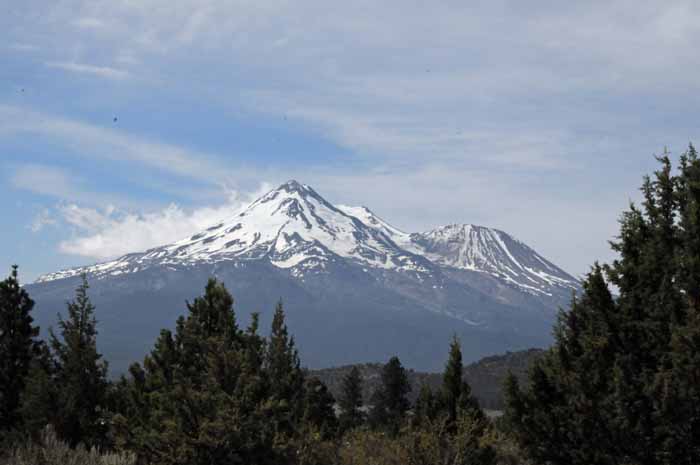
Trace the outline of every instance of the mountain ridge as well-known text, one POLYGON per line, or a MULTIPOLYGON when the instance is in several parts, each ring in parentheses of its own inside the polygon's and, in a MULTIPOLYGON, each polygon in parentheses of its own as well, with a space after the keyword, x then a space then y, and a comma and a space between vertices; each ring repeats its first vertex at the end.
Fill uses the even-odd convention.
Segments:
POLYGON ((37 320, 43 328, 56 324, 56 312, 71 298, 82 273, 87 274, 97 308, 105 354, 119 370, 145 354, 161 329, 170 326, 185 309, 184 303, 199 295, 210 276, 224 282, 236 299, 242 323, 250 312, 260 312, 263 328, 272 315, 268 312, 280 298, 284 300, 291 332, 297 335, 302 356, 313 368, 384 359, 398 353, 408 365, 425 371, 441 368, 443 344, 455 333, 463 338, 466 361, 504 351, 547 346, 551 341, 551 328, 560 307, 568 305, 572 292, 578 290, 578 281, 521 242, 501 231, 472 225, 448 226, 421 233, 405 233, 364 207, 335 206, 309 186, 291 180, 259 198, 234 215, 177 242, 126 255, 104 263, 47 274, 26 287, 36 302, 37 320))
POLYGON ((578 281, 514 237, 498 229, 469 224, 450 224, 420 233, 403 232, 375 214, 367 206, 332 205, 308 185, 290 180, 254 201, 229 220, 222 220, 188 238, 141 252, 130 253, 111 261, 49 273, 38 277, 36 284, 86 273, 98 278, 105 273, 119 274, 139 269, 143 266, 213 262, 234 259, 258 259, 266 255, 276 267, 289 268, 299 265, 303 268, 322 267, 331 254, 353 259, 368 266, 426 273, 432 271, 419 256, 439 266, 488 273, 531 292, 548 294, 546 286, 556 285, 576 290, 578 281), (530 266, 522 264, 511 251, 512 246, 522 250, 530 266), (315 228, 323 233, 303 235, 315 228), (277 217, 277 221, 265 221, 277 217))

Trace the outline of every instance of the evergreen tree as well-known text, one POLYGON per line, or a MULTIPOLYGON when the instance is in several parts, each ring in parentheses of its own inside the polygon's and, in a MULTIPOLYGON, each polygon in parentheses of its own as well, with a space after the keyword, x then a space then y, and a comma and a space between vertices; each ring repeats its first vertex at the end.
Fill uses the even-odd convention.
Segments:
POLYGON ((285 315, 281 300, 276 306, 273 318, 269 340, 265 356, 265 368, 270 384, 270 392, 273 402, 274 408, 275 426, 279 432, 288 436, 293 434, 294 423, 300 419, 303 413, 304 374, 300 367, 300 362, 293 338, 289 335, 285 320, 285 315))
POLYGON ((59 314, 60 339, 50 330, 51 346, 55 361, 56 413, 54 419, 54 425, 58 435, 73 446, 81 442, 88 444, 100 444, 104 437, 105 429, 101 409, 104 405, 107 386, 107 364, 97 350, 96 342, 97 332, 94 312, 95 308, 88 296, 87 291, 89 287, 85 275, 81 285, 77 288, 75 299, 67 304, 67 320, 59 314))
POLYGON ((448 424, 452 424, 456 421, 460 409, 464 411, 471 411, 477 415, 481 413, 478 404, 471 394, 471 388, 468 383, 464 380, 461 347, 458 339, 455 335, 451 341, 448 361, 443 376, 441 403, 447 417, 448 424))
POLYGON ((370 414, 371 423, 376 427, 385 428, 392 433, 397 433, 400 427, 405 415, 409 408, 410 404, 407 398, 407 394, 411 391, 406 372, 398 357, 393 356, 383 368, 381 374, 381 385, 373 395, 373 405, 370 414))
POLYGON ((700 275, 700 164, 692 145, 681 159, 679 175, 674 175, 668 153, 658 158, 661 168, 645 180, 641 189, 644 197, 641 209, 633 205, 622 215, 619 238, 611 245, 620 257, 604 268, 596 265, 583 283, 583 293, 559 319, 554 347, 531 369, 529 384, 522 390, 512 378, 507 385, 508 419, 521 445, 537 463, 566 464, 691 464, 700 461, 700 449, 696 445, 700 436, 700 394, 698 387, 700 324, 697 315, 700 275), (619 289, 619 297, 613 298, 609 290, 610 283, 619 289))
POLYGON ((584 292, 581 300, 574 300, 570 311, 561 315, 555 334, 557 344, 531 370, 527 395, 521 395, 517 382, 513 376, 506 385, 508 400, 508 418, 523 446, 536 462, 567 463, 615 463, 616 435, 610 413, 614 407, 609 396, 614 389, 611 374, 614 369, 614 359, 616 326, 614 303, 600 266, 596 265, 583 283, 584 292))
POLYGON ((334 408, 335 400, 325 384, 315 377, 305 380, 304 393, 304 413, 302 419, 303 428, 317 430, 323 438, 328 438, 332 437, 336 434, 338 427, 338 421, 335 414, 334 408))
POLYGON ((298 392, 303 376, 300 367, 300 362, 293 338, 289 336, 288 329, 285 322, 285 314, 280 300, 275 309, 266 356, 266 365, 270 378, 272 393, 281 398, 291 398, 298 392))
POLYGON ((9 277, 0 283, 0 441, 7 432, 20 426, 21 417, 19 412, 21 395, 25 385, 32 361, 40 349, 40 343, 35 339, 39 333, 39 328, 32 325, 33 319, 30 314, 34 304, 26 291, 19 285, 17 267, 13 266, 9 277))
POLYGON ((414 425, 417 426, 430 425, 431 422, 436 419, 439 412, 439 403, 437 398, 428 384, 424 382, 421 386, 413 411, 414 425))
POLYGON ((363 403, 362 388, 362 378, 359 369, 354 365, 349 373, 342 379, 341 393, 338 402, 341 412, 339 418, 340 426, 343 431, 351 430, 360 427, 364 420, 364 414, 362 410, 363 403))
POLYGON ((137 363, 130 368, 130 379, 120 381, 115 399, 119 412, 113 420, 118 445, 136 452, 142 461, 154 465, 232 463, 242 463, 254 465, 279 463, 288 452, 285 444, 280 444, 277 427, 280 404, 289 404, 288 399, 279 397, 278 390, 273 398, 271 378, 265 368, 267 343, 257 334, 258 318, 254 314, 250 326, 244 330, 238 329, 233 308, 233 299, 222 283, 210 278, 203 295, 187 306, 188 314, 178 319, 175 332, 163 330, 150 355, 145 358, 143 368, 137 363))
POLYGON ((678 261, 679 272, 676 278, 682 291, 682 297, 687 308, 683 323, 674 325, 671 337, 670 352, 665 367, 657 374, 655 388, 658 415, 663 425, 656 428, 663 444, 661 456, 664 463, 683 464, 700 463, 700 192, 700 163, 695 149, 691 144, 688 150, 680 159, 680 175, 677 179, 678 225, 679 254, 678 261))
POLYGON ((38 440, 41 433, 46 426, 54 422, 57 408, 56 400, 58 396, 57 388, 54 382, 54 362, 47 344, 42 344, 38 355, 32 360, 25 387, 22 393, 20 410, 24 432, 30 435, 33 439, 38 440))

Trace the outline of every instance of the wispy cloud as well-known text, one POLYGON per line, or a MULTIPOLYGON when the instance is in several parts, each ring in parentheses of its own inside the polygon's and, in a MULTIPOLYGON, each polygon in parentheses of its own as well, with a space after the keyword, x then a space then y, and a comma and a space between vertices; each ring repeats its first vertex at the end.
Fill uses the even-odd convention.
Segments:
POLYGON ((30 226, 30 230, 34 233, 37 233, 44 229, 47 226, 57 225, 57 220, 53 216, 48 208, 44 208, 37 214, 36 214, 30 226))
POLYGON ((15 188, 29 190, 33 192, 63 198, 77 198, 76 191, 74 187, 74 183, 70 178, 69 174, 64 170, 44 165, 36 164, 25 164, 18 167, 9 180, 15 188))
MULTIPOLYGON (((221 161, 214 155, 170 144, 153 141, 117 130, 84 122, 34 111, 21 107, 9 106, 0 104, 0 138, 18 133, 35 134, 61 144, 86 157, 131 162, 158 169, 164 172, 214 185, 226 185, 231 178, 232 168, 221 161)), ((236 174, 240 175, 242 170, 238 170, 236 174)))
POLYGON ((122 80, 130 77, 131 76, 129 72, 125 70, 104 66, 97 66, 83 63, 67 62, 48 62, 44 64, 51 68, 56 68, 71 72, 83 74, 87 74, 109 79, 122 80))
POLYGON ((561 163, 569 155, 558 148, 572 143, 571 133, 592 125, 598 128, 616 126, 621 107, 599 105, 601 97, 611 93, 649 96, 700 90, 696 76, 700 68, 695 42, 700 11, 697 2, 687 1, 642 5, 630 0, 617 0, 594 6, 586 3, 534 5, 528 9, 512 1, 475 4, 414 4, 360 1, 331 7, 325 2, 312 0, 301 6, 282 0, 257 4, 219 0, 184 0, 176 5, 162 0, 145 0, 140 2, 78 1, 69 9, 59 4, 52 9, 52 17, 85 25, 76 38, 74 28, 67 32, 58 20, 48 25, 86 56, 92 53, 143 63, 143 70, 191 93, 201 80, 201 69, 217 69, 225 79, 207 78, 206 92, 216 95, 217 104, 239 107, 241 94, 248 109, 299 116, 307 128, 353 150, 388 156, 456 157, 471 153, 470 141, 479 139, 481 157, 491 156, 491 146, 508 137, 543 141, 528 144, 532 149, 542 145, 548 153, 533 159, 532 150, 514 151, 506 158, 523 164, 561 163), (324 17, 321 23, 309 25, 309 17, 324 17), (684 72, 671 73, 667 70, 683 68, 684 72), (109 34, 101 29, 109 23, 109 34))
POLYGON ((145 250, 152 247, 169 243, 185 238, 217 222, 231 217, 263 192, 270 189, 270 185, 262 184, 256 192, 244 194, 229 192, 225 203, 216 206, 188 209, 172 204, 161 210, 145 213, 137 213, 111 208, 99 209, 82 207, 76 204, 70 204, 59 207, 58 212, 63 221, 73 228, 73 237, 59 243, 59 250, 64 253, 99 260, 109 259, 131 252, 145 250))
MULTIPOLYGON (((303 167, 280 176, 273 165, 289 156, 284 147, 243 169, 220 155, 197 147, 198 139, 186 146, 140 136, 75 117, 0 105, 0 136, 22 132, 78 156, 132 164, 134 171, 161 172, 179 179, 166 181, 182 192, 237 184, 238 179, 277 179, 295 176, 346 203, 365 203, 406 229, 419 229, 450 221, 471 221, 500 227, 519 236, 576 273, 607 251, 606 241, 615 230, 617 214, 649 165, 651 152, 698 136, 694 113, 698 105, 700 64, 696 41, 700 27, 700 3, 692 0, 641 3, 631 0, 600 2, 437 2, 431 3, 363 0, 331 4, 323 0, 248 2, 221 0, 145 0, 127 3, 110 0, 78 0, 54 3, 39 17, 27 10, 31 30, 12 29, 8 43, 33 44, 52 69, 101 77, 85 88, 84 106, 78 112, 111 107, 123 93, 165 108, 182 98, 212 112, 245 114, 258 129, 287 115, 298 145, 324 138, 355 156, 347 166, 303 167), (119 97, 99 86, 119 84, 119 97)), ((88 257, 102 240, 98 230, 76 234, 84 246, 64 247, 88 257)), ((179 126, 161 122, 142 131, 165 134, 179 126)), ((110 218, 126 214, 96 210, 110 218)), ((96 206, 74 199, 81 209, 96 206)))
POLYGON ((89 188, 81 177, 64 169, 53 166, 41 164, 22 164, 14 166, 8 181, 14 188, 50 197, 54 200, 74 202, 90 205, 106 205, 133 206, 137 203, 124 194, 105 193, 89 188))

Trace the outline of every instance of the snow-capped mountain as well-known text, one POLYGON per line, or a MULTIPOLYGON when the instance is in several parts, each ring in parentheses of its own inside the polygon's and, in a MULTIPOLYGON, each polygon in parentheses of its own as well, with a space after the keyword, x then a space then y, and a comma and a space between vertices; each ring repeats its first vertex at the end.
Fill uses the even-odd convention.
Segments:
POLYGON ((435 263, 449 267, 486 273, 531 293, 550 295, 553 288, 578 289, 578 283, 576 279, 547 260, 525 244, 500 230, 467 224, 453 224, 422 233, 411 234, 410 238, 412 246, 407 249, 420 253, 435 263))
POLYGON ((98 277, 133 272, 152 266, 183 265, 238 260, 267 260, 276 267, 295 270, 295 276, 303 276, 304 272, 322 270, 330 260, 346 259, 374 268, 431 273, 433 267, 425 259, 437 265, 486 273, 529 292, 548 294, 552 286, 576 289, 577 281, 520 241, 500 230, 466 224, 452 224, 423 233, 406 233, 394 227, 365 207, 335 206, 324 199, 310 186, 291 180, 258 199, 232 218, 218 223, 188 238, 141 253, 129 254, 110 262, 67 270, 41 276, 37 282, 45 282, 86 273, 98 277))
POLYGON ((381 359, 386 355, 403 352, 403 357, 415 368, 435 369, 443 362, 443 346, 452 333, 464 334, 463 343, 473 359, 493 352, 545 345, 550 339, 550 328, 559 307, 567 305, 572 291, 580 288, 577 280, 505 232, 474 225, 449 225, 423 233, 410 233, 399 230, 367 208, 332 205, 309 186, 291 180, 257 199, 237 214, 183 240, 138 253, 129 254, 109 262, 46 274, 29 287, 45 326, 54 322, 57 307, 70 297, 80 274, 87 274, 104 325, 120 364, 127 365, 135 355, 143 355, 160 328, 173 323, 180 302, 198 295, 210 275, 223 279, 239 302, 256 311, 272 307, 275 300, 282 297, 287 305, 291 326, 309 363, 316 366, 381 359), (129 349, 123 354, 126 339, 129 349))
POLYGON ((323 269, 330 260, 347 259, 375 268, 429 272, 426 260, 401 248, 380 228, 373 224, 365 224, 362 219, 349 213, 355 209, 334 207, 309 186, 291 180, 261 197, 231 219, 220 222, 186 239, 141 253, 129 254, 110 262, 52 273, 39 277, 39 283, 86 273, 98 277, 137 271, 151 266, 196 264, 236 260, 268 260, 276 267, 295 270, 298 277, 306 270, 323 269))
POLYGON ((406 251, 422 256, 441 266, 484 273, 491 275, 526 292, 551 296, 553 289, 577 290, 579 285, 577 279, 567 273, 540 255, 524 243, 504 232, 496 229, 468 224, 451 224, 421 233, 406 233, 394 227, 365 207, 338 206, 342 211, 361 220, 365 224, 381 232, 406 251))

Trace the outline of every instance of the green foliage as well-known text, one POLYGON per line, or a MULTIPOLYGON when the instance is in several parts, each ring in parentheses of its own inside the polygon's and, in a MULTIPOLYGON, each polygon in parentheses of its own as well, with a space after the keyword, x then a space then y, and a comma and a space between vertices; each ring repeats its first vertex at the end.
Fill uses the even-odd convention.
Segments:
POLYGON ((39 344, 34 347, 17 411, 30 442, 8 450, 0 463, 52 465, 56 463, 133 465, 287 464, 302 465, 361 464, 494 464, 495 450, 492 429, 462 378, 461 352, 457 340, 452 343, 442 390, 435 394, 425 385, 412 418, 420 421, 406 422, 410 406, 407 395, 410 391, 407 374, 396 356, 382 368, 381 386, 375 399, 371 416, 377 431, 360 428, 364 420, 362 375, 355 367, 344 378, 340 420, 335 415, 335 400, 325 384, 301 370, 298 353, 286 325, 282 304, 276 306, 269 340, 258 335, 258 314, 253 314, 249 328, 237 327, 232 298, 224 285, 211 278, 202 296, 187 304, 188 314, 177 319, 175 331, 162 330, 149 356, 130 367, 129 376, 110 384, 105 379, 107 367, 96 349, 97 332, 93 306, 87 294, 88 285, 84 278, 64 319, 59 316, 60 338, 51 331, 51 347, 39 344), (102 455, 97 449, 122 452, 102 455), (455 410, 454 417, 448 413, 452 405, 455 410))
POLYGON ((620 257, 605 268, 596 264, 585 280, 581 297, 574 299, 569 311, 562 313, 556 331, 556 344, 532 369, 528 383, 522 390, 513 378, 507 384, 509 403, 507 419, 519 442, 536 463, 567 464, 683 464, 700 463, 700 402, 698 378, 700 339, 699 302, 700 286, 700 164, 693 146, 681 157, 680 172, 674 175, 668 154, 658 158, 662 168, 645 179, 642 188, 644 199, 641 209, 633 205, 622 215, 619 236, 612 246, 620 257), (613 298, 609 290, 611 284, 619 289, 619 297, 613 298))
POLYGON ((129 379, 124 378, 117 383, 112 399, 117 412, 112 421, 117 445, 136 452, 140 459, 153 465, 230 463, 261 464, 296 463, 316 463, 310 444, 330 450, 327 442, 335 437, 338 427, 333 408, 334 399, 324 384, 315 378, 305 378, 293 339, 289 335, 281 302, 276 306, 269 341, 258 335, 258 317, 254 313, 250 327, 243 330, 237 326, 232 299, 225 286, 212 278, 207 285, 203 296, 188 305, 188 314, 177 321, 175 334, 163 329, 150 355, 145 358, 143 366, 136 364, 131 367, 129 379))
POLYGON ((52 423, 58 410, 57 399, 57 388, 54 377, 54 364, 50 351, 46 345, 42 344, 40 352, 32 361, 28 375, 26 385, 21 397, 21 405, 20 410, 24 432, 30 436, 36 439, 46 426, 52 423))
POLYGON ((270 399, 275 430, 280 434, 289 436, 293 434, 295 423, 302 418, 304 406, 303 398, 304 386, 304 375, 300 367, 300 362, 293 338, 289 336, 282 304, 280 300, 277 305, 274 313, 269 340, 265 354, 263 368, 267 376, 270 399))
POLYGON ((428 384, 422 384, 420 390, 419 395, 415 403, 413 411, 413 423, 416 425, 426 424, 431 422, 437 418, 440 410, 440 404, 439 399, 433 392, 428 384))
POLYGON ((405 370, 398 357, 393 356, 388 362, 381 371, 381 379, 382 383, 380 389, 375 392, 372 408, 370 414, 370 421, 373 426, 385 429, 393 434, 397 433, 410 406, 407 396, 411 389, 405 370))
POLYGON ((502 437, 482 435, 481 425, 476 425, 465 417, 459 421, 458 435, 447 434, 437 423, 428 428, 404 429, 397 435, 390 435, 381 431, 356 430, 344 436, 336 454, 336 462, 325 462, 343 465, 434 465, 438 464, 459 465, 495 465, 499 463, 510 465, 507 461, 499 462, 495 447, 497 441, 503 441, 502 437))
POLYGON ((452 440, 452 445, 454 457, 450 462, 456 465, 489 465, 494 464, 496 458, 496 454, 492 446, 487 443, 487 432, 489 431, 490 425, 488 421, 480 411, 471 408, 459 411, 456 420, 456 431, 452 440))
MULTIPOLYGON (((537 349, 529 349, 504 354, 489 356, 469 364, 465 364, 463 369, 464 377, 471 389, 472 396, 477 399, 481 407, 493 410, 504 410, 505 406, 503 398, 503 383, 509 373, 513 373, 519 380, 523 381, 527 379, 528 370, 533 361, 543 354, 545 350, 537 349)), ((381 372, 384 364, 376 363, 363 363, 350 365, 312 370, 308 371, 311 376, 316 376, 327 385, 333 395, 339 400, 342 396, 342 390, 343 380, 353 368, 357 368, 362 379, 363 404, 370 405, 372 397, 381 384, 381 372)), ((438 393, 441 389, 443 378, 443 373, 432 373, 420 372, 407 368, 407 376, 412 390, 407 396, 410 402, 416 403, 423 385, 427 385, 433 392, 438 393)))
POLYGON ((337 463, 341 465, 403 465, 410 464, 409 459, 409 452, 402 442, 382 432, 366 431, 354 431, 345 436, 338 453, 339 459, 337 463))
POLYGON ((204 295, 187 305, 188 315, 178 319, 175 334, 163 329, 150 355, 145 358, 143 367, 135 363, 130 370, 131 379, 120 381, 115 399, 119 412, 113 419, 117 444, 136 452, 141 459, 153 464, 272 463, 274 459, 273 449, 274 429, 266 417, 272 409, 266 397, 266 381, 260 366, 264 344, 254 327, 242 332, 236 324, 232 298, 223 285, 212 278, 207 284, 204 295))
POLYGON ((450 421, 455 421, 457 415, 458 403, 464 389, 462 356, 459 341, 455 335, 450 345, 449 357, 443 374, 442 399, 450 421))
POLYGON ((478 402, 471 396, 471 389, 468 383, 464 379, 462 357, 461 349, 459 341, 456 336, 451 341, 448 361, 443 376, 443 384, 440 392, 441 396, 435 406, 444 411, 447 417, 448 424, 456 423, 459 411, 470 412, 476 415, 482 415, 478 402))
POLYGON ((47 427, 42 432, 37 441, 27 443, 10 451, 6 456, 0 455, 0 460, 3 465, 136 465, 136 457, 132 454, 127 452, 111 453, 102 453, 94 448, 88 450, 82 445, 72 448, 66 443, 59 440, 51 428, 47 427))
POLYGON ((97 350, 96 342, 97 332, 94 312, 95 308, 88 296, 87 291, 89 287, 84 275, 83 282, 77 289, 75 299, 67 304, 67 318, 59 317, 60 338, 50 331, 51 338, 50 342, 54 357, 54 375, 53 379, 56 409, 52 418, 58 436, 73 446, 81 442, 91 445, 101 445, 106 433, 105 419, 102 414, 100 407, 104 405, 107 388, 107 364, 97 350))
POLYGON ((338 421, 335 414, 334 408, 335 400, 327 388, 318 378, 313 377, 305 380, 304 393, 304 411, 302 419, 302 425, 306 428, 314 431, 318 431, 322 438, 330 438, 336 435, 338 428, 338 421))
POLYGON ((341 394, 338 400, 338 404, 341 411, 339 417, 340 426, 343 431, 351 430, 357 428, 363 424, 365 413, 361 410, 363 405, 362 388, 362 380, 360 372, 357 367, 353 367, 347 375, 343 378, 342 383, 341 394))
POLYGON ((20 410, 21 395, 33 360, 41 349, 41 345, 36 339, 39 333, 39 328, 32 325, 33 319, 30 314, 34 304, 26 291, 19 285, 17 267, 13 266, 9 277, 0 283, 0 444, 9 431, 19 428, 21 419, 20 410))

